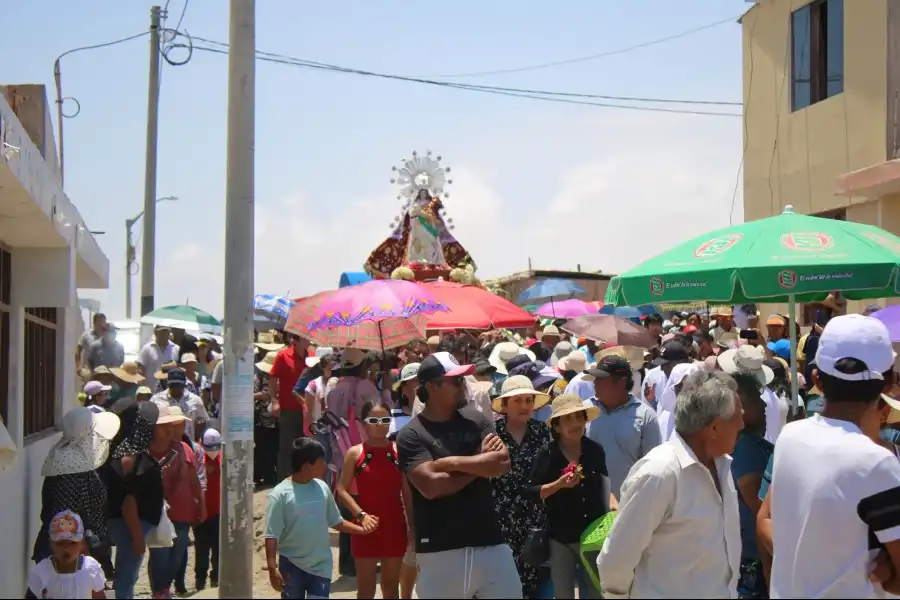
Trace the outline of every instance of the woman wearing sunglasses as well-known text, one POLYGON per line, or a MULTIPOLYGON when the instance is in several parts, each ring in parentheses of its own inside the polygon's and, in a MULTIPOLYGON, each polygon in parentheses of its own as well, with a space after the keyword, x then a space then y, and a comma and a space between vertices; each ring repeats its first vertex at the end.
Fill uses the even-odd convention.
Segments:
POLYGON ((399 598, 399 584, 402 560, 407 548, 407 522, 402 503, 402 476, 397 464, 397 452, 393 443, 387 439, 392 419, 389 409, 380 401, 366 401, 359 413, 367 439, 363 444, 353 446, 347 453, 336 492, 338 500, 351 512, 355 519, 370 535, 353 537, 352 552, 356 567, 358 591, 358 598, 374 598, 379 562, 381 565, 381 589, 383 598, 399 598), (356 497, 349 492, 356 487, 356 497))

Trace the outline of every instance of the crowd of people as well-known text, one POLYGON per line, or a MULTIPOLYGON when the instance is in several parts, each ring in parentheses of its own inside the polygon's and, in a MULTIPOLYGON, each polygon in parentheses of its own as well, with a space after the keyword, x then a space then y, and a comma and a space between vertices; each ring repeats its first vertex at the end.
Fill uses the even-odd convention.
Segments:
MULTIPOLYGON (((379 583, 384 598, 575 598, 661 598, 874 597, 900 592, 900 431, 900 401, 895 399, 894 353, 885 325, 867 315, 842 315, 832 298, 817 309, 809 334, 799 336, 799 398, 791 398, 790 331, 798 325, 780 314, 735 325, 733 307, 642 318, 654 347, 637 348, 575 338, 553 324, 518 332, 443 332, 383 353, 311 346, 307 339, 284 332, 260 332, 257 342, 254 476, 259 486, 271 486, 264 535, 269 582, 284 598, 329 597, 333 565, 329 528, 340 532, 339 572, 357 577, 358 598, 374 598, 379 583)), ((127 364, 101 314, 84 338, 78 359, 87 379, 81 406, 64 415, 62 438, 44 464, 43 506, 28 593, 34 597, 88 597, 112 586, 117 598, 131 598, 146 553, 153 597, 184 593, 189 540, 196 552, 194 586, 217 585, 221 444, 218 423, 223 366, 216 341, 158 327, 136 362, 127 364)))

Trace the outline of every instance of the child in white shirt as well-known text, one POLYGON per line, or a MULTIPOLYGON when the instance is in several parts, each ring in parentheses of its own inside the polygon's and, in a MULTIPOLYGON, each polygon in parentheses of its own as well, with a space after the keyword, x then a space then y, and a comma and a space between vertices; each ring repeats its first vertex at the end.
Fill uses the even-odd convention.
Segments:
POLYGON ((84 527, 81 518, 73 512, 66 510, 56 515, 51 522, 49 528, 52 555, 38 563, 29 575, 26 599, 77 599, 104 598, 105 577, 100 563, 93 558, 84 554, 84 527))

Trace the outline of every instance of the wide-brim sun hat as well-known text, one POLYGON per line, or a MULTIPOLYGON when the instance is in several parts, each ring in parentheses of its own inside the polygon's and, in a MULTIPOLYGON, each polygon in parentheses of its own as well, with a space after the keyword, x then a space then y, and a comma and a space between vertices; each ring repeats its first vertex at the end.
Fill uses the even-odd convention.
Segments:
POLYGON ((311 368, 319 364, 324 357, 334 354, 334 349, 330 347, 318 347, 315 352, 315 356, 305 358, 305 363, 307 367, 311 368))
POLYGON ((160 411, 158 419, 156 422, 157 425, 172 424, 184 422, 190 420, 185 415, 180 407, 176 406, 169 406, 164 408, 160 406, 160 411))
POLYGON ((587 355, 580 350, 574 350, 574 351, 561 358, 556 365, 560 371, 573 371, 577 373, 584 372, 588 366, 588 362, 587 355))
POLYGON ((265 355, 263 359, 255 364, 256 368, 263 372, 263 373, 270 374, 276 358, 278 354, 278 351, 270 351, 265 355))
POLYGON ((747 345, 721 352, 717 357, 717 362, 722 371, 729 374, 743 373, 755 377, 761 385, 766 386, 774 380, 774 371, 764 364, 765 356, 763 349, 747 345))
POLYGON ((144 380, 144 376, 138 372, 136 363, 132 362, 126 362, 120 367, 114 367, 109 369, 112 374, 118 379, 126 383, 137 384, 144 380))
POLYGON ((494 346, 487 361, 496 368, 498 373, 505 375, 508 374, 507 366, 507 362, 514 357, 518 355, 527 355, 532 362, 536 360, 535 354, 530 350, 520 347, 514 342, 500 342, 494 346))
POLYGON ((583 411, 586 412, 588 422, 592 421, 600 416, 600 409, 592 404, 588 405, 580 396, 573 394, 562 394, 554 399, 551 404, 551 414, 548 420, 583 411))
POLYGON ((534 410, 538 410, 547 404, 550 400, 549 395, 545 393, 536 391, 530 379, 524 375, 515 375, 508 378, 502 383, 500 395, 492 401, 492 407, 493 411, 499 414, 506 414, 506 408, 502 400, 517 396, 521 396, 530 395, 534 397, 534 410))
POLYGON ((96 413, 87 407, 79 407, 67 412, 62 421, 63 436, 48 453, 42 466, 41 475, 45 477, 67 475, 93 471, 103 465, 108 458, 111 442, 119 431, 120 421, 118 416, 110 412, 102 412, 96 413))
POLYGON ((257 341, 253 344, 258 348, 267 352, 277 351, 284 348, 286 344, 275 342, 275 334, 272 332, 260 332, 257 337, 257 341))

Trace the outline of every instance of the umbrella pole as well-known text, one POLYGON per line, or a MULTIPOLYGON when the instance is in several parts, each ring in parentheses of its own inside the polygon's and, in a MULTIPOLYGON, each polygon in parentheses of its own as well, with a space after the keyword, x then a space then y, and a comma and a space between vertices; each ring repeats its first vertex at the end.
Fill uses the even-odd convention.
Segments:
POLYGON ((796 306, 795 295, 791 294, 789 297, 789 314, 791 315, 790 324, 790 346, 791 350, 790 354, 791 362, 791 404, 793 412, 796 414, 799 402, 799 380, 797 370, 797 352, 798 346, 796 320, 796 306))

